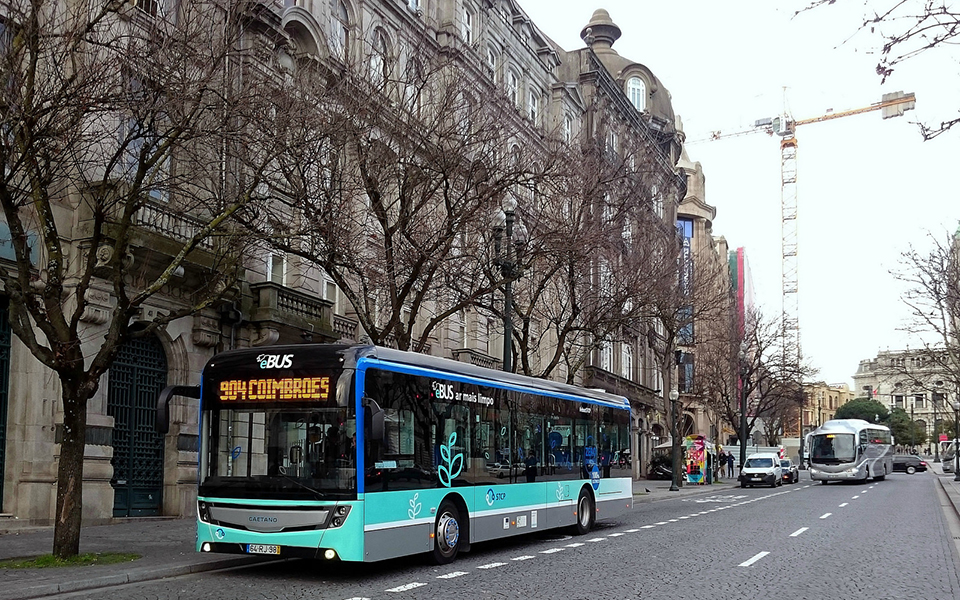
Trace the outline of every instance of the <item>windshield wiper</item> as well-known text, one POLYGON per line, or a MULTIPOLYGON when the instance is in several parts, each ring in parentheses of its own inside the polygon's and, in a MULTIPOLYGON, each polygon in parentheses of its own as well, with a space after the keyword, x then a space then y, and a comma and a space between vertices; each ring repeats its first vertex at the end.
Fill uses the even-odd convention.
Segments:
POLYGON ((284 467, 279 467, 279 474, 284 478, 288 480, 296 485, 309 491, 315 494, 319 498, 323 498, 326 496, 318 490, 306 485, 302 483, 298 480, 286 474, 284 467))

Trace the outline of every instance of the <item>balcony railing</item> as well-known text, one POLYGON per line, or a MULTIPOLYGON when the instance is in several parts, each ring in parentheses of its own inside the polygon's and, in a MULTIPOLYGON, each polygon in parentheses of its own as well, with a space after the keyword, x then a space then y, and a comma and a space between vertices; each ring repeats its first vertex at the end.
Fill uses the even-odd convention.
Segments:
MULTIPOLYGON (((162 235, 180 242, 187 242, 207 224, 200 219, 177 211, 167 204, 158 202, 153 202, 145 205, 134 215, 133 225, 162 235)), ((208 236, 199 242, 198 247, 205 250, 212 250, 214 246, 212 237, 208 236)))

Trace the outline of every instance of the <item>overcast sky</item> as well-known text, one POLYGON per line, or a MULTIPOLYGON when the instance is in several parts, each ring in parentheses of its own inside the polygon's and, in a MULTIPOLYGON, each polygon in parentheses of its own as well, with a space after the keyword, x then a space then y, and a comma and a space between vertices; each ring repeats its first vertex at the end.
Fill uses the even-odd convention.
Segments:
MULTIPOLYGON (((926 248, 928 232, 942 238, 960 225, 960 204, 955 200, 959 131, 924 143, 914 121, 936 122, 952 118, 960 104, 960 70, 954 57, 942 52, 904 64, 882 87, 875 71, 877 38, 858 31, 864 3, 850 0, 793 18, 793 11, 807 3, 786 1, 644 0, 517 0, 538 27, 567 50, 583 47, 579 34, 597 8, 605 8, 624 34, 614 46, 619 54, 649 67, 671 94, 675 112, 681 116, 688 140, 700 139, 713 130, 732 131, 748 128, 759 118, 776 116, 787 105, 796 119, 867 106, 880 100, 882 94, 899 90, 916 93, 918 107, 901 118, 881 120, 879 111, 797 128, 798 153, 799 314, 803 355, 820 371, 816 379, 849 384, 860 360, 875 357, 877 351, 918 345, 900 330, 909 315, 900 300, 901 289, 889 271, 901 269, 900 255, 912 245, 926 248)), ((690 160, 701 162, 706 176, 706 201, 717 208, 713 235, 726 237, 731 248, 745 247, 752 268, 758 306, 767 315, 779 315, 781 308, 781 182, 779 141, 760 132, 730 139, 687 145, 690 160)))

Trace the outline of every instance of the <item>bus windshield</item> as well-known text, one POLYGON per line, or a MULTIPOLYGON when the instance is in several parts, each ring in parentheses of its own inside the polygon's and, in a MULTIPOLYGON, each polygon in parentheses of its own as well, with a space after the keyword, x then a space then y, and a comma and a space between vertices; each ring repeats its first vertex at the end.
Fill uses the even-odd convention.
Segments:
POLYGON ((250 497, 284 499, 326 499, 353 496, 356 492, 355 448, 356 440, 355 420, 348 419, 347 408, 287 407, 271 408, 246 407, 207 411, 204 416, 206 453, 201 464, 200 495, 208 497, 250 497))
POLYGON ((821 434, 812 436, 810 459, 812 463, 827 464, 838 464, 856 461, 856 443, 854 434, 837 433, 835 434, 821 434))

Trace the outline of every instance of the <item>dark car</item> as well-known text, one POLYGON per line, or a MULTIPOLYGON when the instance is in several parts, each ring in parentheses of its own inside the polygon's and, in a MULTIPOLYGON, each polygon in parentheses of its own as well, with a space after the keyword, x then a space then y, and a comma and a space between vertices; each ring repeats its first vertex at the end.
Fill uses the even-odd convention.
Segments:
POLYGON ((797 465, 788 459, 781 459, 782 477, 782 481, 785 483, 795 483, 799 482, 799 471, 797 465))
POLYGON ((898 455, 893 457, 893 472, 904 472, 908 474, 912 474, 916 472, 922 472, 927 470, 927 463, 919 458, 918 456, 910 455, 898 455))

